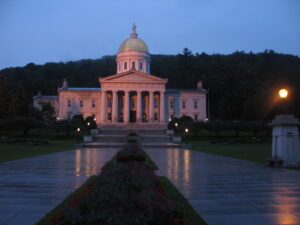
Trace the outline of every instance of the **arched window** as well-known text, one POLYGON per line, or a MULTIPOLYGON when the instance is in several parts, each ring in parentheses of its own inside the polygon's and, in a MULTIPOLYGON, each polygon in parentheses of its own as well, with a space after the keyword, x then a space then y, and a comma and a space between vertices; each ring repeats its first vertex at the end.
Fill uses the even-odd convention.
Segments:
POLYGON ((132 65, 132 69, 135 69, 135 62, 133 60, 132 65))
POLYGON ((141 60, 139 63, 139 70, 142 71, 143 69, 143 62, 141 60))
POLYGON ((127 62, 124 62, 124 70, 127 70, 127 62))

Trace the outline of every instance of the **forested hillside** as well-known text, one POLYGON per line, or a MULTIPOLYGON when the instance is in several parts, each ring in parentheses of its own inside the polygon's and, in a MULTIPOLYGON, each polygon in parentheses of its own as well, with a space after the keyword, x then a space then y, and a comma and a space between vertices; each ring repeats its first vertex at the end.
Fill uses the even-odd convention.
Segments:
MULTIPOLYGON (((300 114, 300 58, 296 56, 290 55, 279 54, 272 51, 267 51, 258 54, 238 52, 228 55, 222 55, 218 54, 208 55, 204 53, 200 54, 192 54, 188 49, 184 49, 183 54, 173 55, 152 55, 151 60, 151 74, 162 77, 168 77, 168 88, 196 88, 197 81, 203 80, 204 88, 209 89, 209 95, 211 118, 229 120, 253 120, 270 119, 279 111, 282 106, 282 102, 278 102, 277 95, 278 88, 284 87, 288 87, 290 91, 289 99, 287 103, 289 112, 295 113, 299 118, 300 114)), ((63 78, 67 78, 69 82, 69 86, 78 87, 98 87, 98 77, 110 75, 114 74, 116 70, 115 60, 115 56, 105 56, 100 59, 94 60, 83 60, 74 62, 58 63, 47 63, 44 65, 37 65, 30 63, 24 67, 7 68, 0 71, 0 114, 13 102, 17 102, 22 95, 30 102, 33 95, 40 91, 44 94, 56 94, 57 87, 61 85, 63 78)))

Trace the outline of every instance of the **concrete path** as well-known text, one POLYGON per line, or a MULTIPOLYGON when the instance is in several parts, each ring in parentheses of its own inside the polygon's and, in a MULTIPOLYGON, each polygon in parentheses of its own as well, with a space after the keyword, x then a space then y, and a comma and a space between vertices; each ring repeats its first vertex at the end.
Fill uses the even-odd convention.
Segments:
POLYGON ((285 169, 269 168, 262 164, 256 163, 193 151, 178 149, 146 149, 151 157, 157 164, 160 169, 159 173, 168 177, 184 195, 204 219, 211 225, 273 225, 281 224, 300 225, 300 172, 285 169))
MULTIPOLYGON (((286 224, 292 225, 300 224, 300 172, 283 169, 270 169, 260 164, 187 150, 175 148, 164 149, 156 148, 147 148, 146 150, 160 168, 159 174, 168 176, 205 220, 211 225, 263 225, 286 224)), ((100 149, 80 149, 9 162, 0 163, 0 225, 33 225, 49 211, 59 203, 71 192, 79 186, 91 175, 96 174, 106 161, 114 155, 118 149, 114 148, 100 149)))
POLYGON ((32 158, 0 163, 0 225, 33 225, 58 204, 71 192, 85 182, 88 177, 94 174, 97 174, 106 161, 107 161, 116 153, 117 149, 110 148, 108 149, 91 149, 75 150, 40 156, 32 158))

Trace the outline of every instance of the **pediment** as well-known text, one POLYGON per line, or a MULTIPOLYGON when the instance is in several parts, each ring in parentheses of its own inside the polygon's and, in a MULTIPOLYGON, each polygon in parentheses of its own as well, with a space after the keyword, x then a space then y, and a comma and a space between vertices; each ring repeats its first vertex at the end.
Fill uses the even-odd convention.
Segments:
POLYGON ((135 71, 131 71, 129 72, 123 73, 110 76, 101 78, 100 79, 101 84, 103 82, 108 83, 106 82, 121 83, 166 83, 167 81, 167 79, 165 79, 155 76, 144 73, 139 72, 135 71))

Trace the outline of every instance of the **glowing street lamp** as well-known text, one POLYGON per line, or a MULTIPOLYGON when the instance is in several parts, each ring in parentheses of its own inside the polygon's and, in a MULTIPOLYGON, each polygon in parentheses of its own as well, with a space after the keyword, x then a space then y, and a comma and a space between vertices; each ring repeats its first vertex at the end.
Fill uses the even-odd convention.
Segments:
POLYGON ((187 127, 185 130, 185 133, 188 133, 189 131, 187 127))
POLYGON ((87 126, 90 126, 90 122, 89 123, 88 121, 87 126))
POLYGON ((79 144, 79 138, 80 128, 77 128, 77 144, 79 144))
POLYGON ((284 99, 287 98, 288 94, 288 90, 283 88, 284 89, 280 89, 278 93, 280 97, 280 98, 284 99))
POLYGON ((58 117, 55 119, 59 120, 61 118, 58 117))
POLYGON ((175 127, 178 127, 178 123, 175 123, 175 127))

